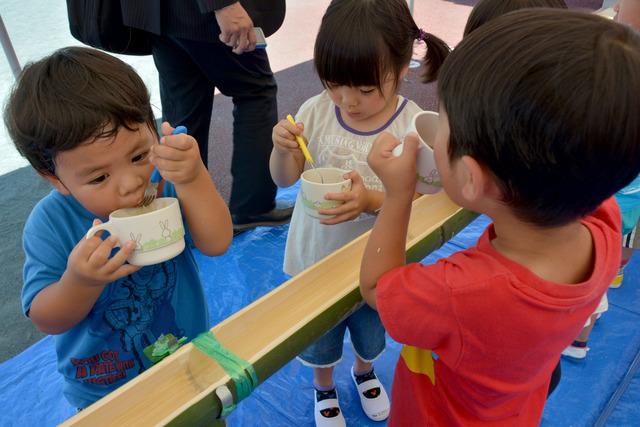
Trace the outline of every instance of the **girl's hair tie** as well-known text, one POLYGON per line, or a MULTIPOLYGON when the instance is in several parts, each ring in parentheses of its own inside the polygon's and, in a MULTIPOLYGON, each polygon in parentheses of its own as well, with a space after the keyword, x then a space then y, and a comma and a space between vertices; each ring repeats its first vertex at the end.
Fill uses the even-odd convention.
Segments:
POLYGON ((416 38, 417 40, 424 41, 426 42, 428 38, 428 33, 423 30, 424 29, 419 28, 418 30, 418 34, 416 38))

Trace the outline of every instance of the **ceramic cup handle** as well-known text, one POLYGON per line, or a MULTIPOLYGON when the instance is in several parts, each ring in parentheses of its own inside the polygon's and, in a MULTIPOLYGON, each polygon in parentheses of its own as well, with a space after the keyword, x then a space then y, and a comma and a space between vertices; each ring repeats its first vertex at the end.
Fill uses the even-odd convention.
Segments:
MULTIPOLYGON (((398 157, 402 154, 404 146, 404 141, 393 148, 392 153, 394 157, 398 157)), ((423 145, 421 142, 418 146, 418 151, 422 149, 423 149, 423 145)))
MULTIPOLYGON (((102 223, 94 226, 90 228, 86 234, 85 238, 88 239, 92 237, 97 233, 100 231, 108 231, 111 235, 115 235, 109 222, 105 222, 107 223, 102 223)), ((120 246, 119 240, 116 244, 116 246, 120 246)))

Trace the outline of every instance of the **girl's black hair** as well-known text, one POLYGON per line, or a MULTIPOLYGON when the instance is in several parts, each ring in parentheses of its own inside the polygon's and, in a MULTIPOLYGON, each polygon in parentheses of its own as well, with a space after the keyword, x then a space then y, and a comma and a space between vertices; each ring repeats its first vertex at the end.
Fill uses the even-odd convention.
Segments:
POLYGON ((430 82, 437 78, 439 68, 450 51, 446 43, 432 34, 420 30, 413 19, 405 0, 334 0, 325 12, 315 44, 314 55, 315 68, 323 85, 374 86, 381 89, 385 79, 390 73, 397 82, 402 69, 409 64, 413 53, 414 43, 420 39, 426 43, 427 49, 424 59, 423 81, 430 82))

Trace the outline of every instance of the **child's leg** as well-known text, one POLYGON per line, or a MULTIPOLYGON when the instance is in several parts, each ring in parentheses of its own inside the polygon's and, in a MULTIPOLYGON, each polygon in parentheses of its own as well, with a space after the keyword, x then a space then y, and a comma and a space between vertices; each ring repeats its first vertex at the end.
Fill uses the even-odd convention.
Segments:
POLYGON ((588 341, 588 339, 598 317, 598 313, 594 313, 590 318, 589 324, 582 329, 581 333, 577 336, 575 341, 573 342, 585 343, 585 345, 588 341))
MULTIPOLYGON (((622 222, 622 258, 619 272, 610 285, 613 288, 617 288, 622 284, 624 276, 624 267, 633 254, 633 250, 638 227, 638 221, 640 217, 640 191, 633 191, 628 187, 615 194, 615 196, 621 210, 622 222)), ((637 178, 630 187, 639 185, 637 178)))
POLYGON ((316 427, 341 427, 347 425, 339 405, 338 395, 333 378, 334 367, 340 360, 342 356, 343 341, 346 325, 343 321, 316 341, 297 357, 304 364, 313 368, 314 388, 314 416, 316 427))
POLYGON ((562 353, 562 355, 575 359, 584 359, 589 351, 587 344, 590 334, 594 326, 596 321, 602 313, 608 310, 608 300, 605 292, 595 312, 590 317, 582 330, 570 346, 567 347, 562 353))
POLYGON ((370 419, 380 421, 388 417, 390 409, 390 404, 388 396, 383 386, 375 374, 373 367, 373 362, 382 352, 386 346, 384 329, 376 311, 365 305, 350 316, 347 321, 356 357, 351 370, 351 375, 358 392, 363 410, 370 419))
POLYGON ((356 355, 355 360, 353 367, 353 372, 357 375, 369 372, 371 371, 373 367, 373 363, 371 362, 366 361, 362 360, 359 356, 356 355))
POLYGON ((634 250, 632 248, 623 246, 622 249, 622 254, 620 267, 618 272, 616 276, 613 280, 610 285, 611 288, 616 288, 620 287, 624 279, 624 269, 626 265, 630 259, 633 254, 634 250))
POLYGON ((325 368, 321 368, 317 367, 313 368, 314 381, 314 385, 318 390, 323 389, 331 389, 335 388, 333 377, 334 366, 325 368))
POLYGON ((561 363, 559 360, 558 362, 552 373, 550 382, 548 390, 547 398, 550 396, 557 387, 560 381, 561 377, 561 363))

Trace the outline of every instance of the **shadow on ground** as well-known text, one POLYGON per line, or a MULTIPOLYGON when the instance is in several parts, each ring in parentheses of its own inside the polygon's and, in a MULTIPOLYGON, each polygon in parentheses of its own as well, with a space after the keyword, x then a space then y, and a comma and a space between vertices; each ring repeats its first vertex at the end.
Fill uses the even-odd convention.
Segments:
POLYGON ((0 177, 0 244, 0 311, 0 323, 2 330, 0 334, 0 362, 8 359, 44 336, 32 324, 22 313, 20 301, 20 296, 22 285, 22 266, 24 262, 24 255, 22 250, 21 237, 24 224, 31 210, 40 199, 50 191, 51 187, 33 171, 31 167, 24 167, 0 177))

